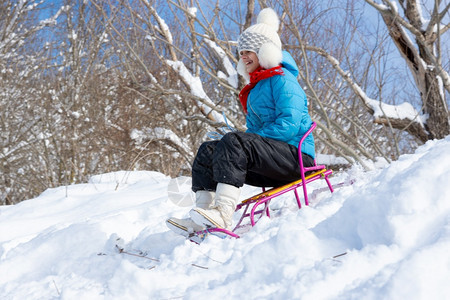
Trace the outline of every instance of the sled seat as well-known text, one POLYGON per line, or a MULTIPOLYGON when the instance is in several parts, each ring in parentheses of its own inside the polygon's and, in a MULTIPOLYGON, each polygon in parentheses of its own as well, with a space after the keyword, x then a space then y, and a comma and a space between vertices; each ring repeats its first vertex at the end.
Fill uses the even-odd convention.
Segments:
POLYGON ((240 227, 243 220, 249 216, 251 225, 254 226, 264 213, 270 218, 269 204, 272 199, 293 190, 295 195, 298 207, 300 210, 302 205, 296 188, 302 187, 305 205, 309 205, 307 189, 307 184, 308 184, 319 179, 325 179, 325 180, 331 193, 334 191, 328 177, 332 174, 332 170, 327 169, 325 165, 318 165, 314 159, 314 166, 308 167, 304 167, 301 152, 302 145, 307 136, 316 128, 317 124, 313 121, 312 125, 299 142, 298 151, 299 163, 301 178, 296 181, 290 183, 279 187, 272 188, 266 191, 264 187, 262 192, 242 201, 241 203, 237 205, 236 210, 244 209, 244 210, 239 221, 233 230, 233 232, 240 227), (258 210, 259 205, 264 205, 262 208, 258 210), (256 221, 254 216, 259 216, 259 217, 256 221))
POLYGON ((295 195, 298 207, 300 210, 302 205, 297 190, 298 188, 302 187, 305 205, 309 205, 306 185, 319 179, 325 179, 325 180, 331 193, 334 191, 328 177, 332 174, 332 170, 327 169, 325 165, 317 165, 314 159, 314 166, 310 167, 304 167, 301 152, 302 145, 307 136, 316 128, 317 124, 313 121, 312 125, 299 142, 298 151, 299 164, 301 176, 301 178, 295 181, 279 187, 275 187, 267 190, 264 187, 262 192, 244 200, 237 205, 235 212, 244 209, 240 219, 232 231, 220 228, 210 228, 193 234, 200 236, 205 236, 210 233, 222 237, 231 236, 239 239, 239 235, 235 233, 236 229, 243 227, 242 223, 244 219, 249 217, 251 226, 255 226, 256 222, 262 217, 264 213, 270 218, 269 204, 272 199, 293 190, 295 195), (265 205, 261 208, 257 210, 260 205, 265 205), (258 219, 255 220, 255 216, 259 216, 258 219))

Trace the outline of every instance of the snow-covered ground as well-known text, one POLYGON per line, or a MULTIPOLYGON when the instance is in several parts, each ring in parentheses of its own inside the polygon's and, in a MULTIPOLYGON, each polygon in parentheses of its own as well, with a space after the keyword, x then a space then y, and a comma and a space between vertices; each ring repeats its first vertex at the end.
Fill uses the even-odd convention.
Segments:
MULTIPOLYGON (((189 208, 174 204, 173 198, 168 196, 168 186, 174 180, 155 172, 121 172, 96 176, 88 183, 47 190, 37 198, 12 206, 0 207, 0 299, 242 299, 399 299, 450 299, 450 136, 444 140, 428 142, 411 155, 406 155, 384 168, 366 172, 355 166, 349 171, 332 176, 333 184, 357 178, 354 184, 337 189, 334 194, 321 190, 326 184, 322 181, 310 184, 311 206, 296 210, 293 192, 272 202, 272 218, 263 218, 239 239, 221 239, 211 235, 199 246, 169 231, 163 222, 170 216, 185 217, 189 208), (143 257, 131 255, 141 251, 143 257), (124 249, 121 254, 116 245, 124 249)), ((241 197, 255 193, 257 189, 245 186, 241 197)))

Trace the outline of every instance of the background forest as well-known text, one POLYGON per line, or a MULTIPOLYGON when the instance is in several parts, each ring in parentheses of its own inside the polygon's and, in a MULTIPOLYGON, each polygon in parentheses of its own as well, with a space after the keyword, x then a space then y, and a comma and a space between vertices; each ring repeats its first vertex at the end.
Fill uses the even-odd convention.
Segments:
POLYGON ((280 35, 285 49, 291 53, 300 67, 299 81, 308 95, 311 115, 318 124, 315 134, 318 153, 342 158, 349 164, 356 162, 366 168, 380 159, 390 162, 431 139, 441 139, 450 134, 449 110, 450 2, 437 0, 306 0, 302 1, 186 0, 114 0, 74 1, 7 0, 0 3, 0 204, 13 204, 38 195, 47 188, 86 182, 91 175, 121 170, 153 170, 173 177, 189 174, 191 162, 200 143, 206 140, 208 132, 223 130, 225 115, 229 124, 239 130, 245 130, 245 117, 236 96, 245 83, 235 70, 238 58, 236 43, 238 35, 253 23, 261 7, 272 7, 279 13, 281 21, 280 35))

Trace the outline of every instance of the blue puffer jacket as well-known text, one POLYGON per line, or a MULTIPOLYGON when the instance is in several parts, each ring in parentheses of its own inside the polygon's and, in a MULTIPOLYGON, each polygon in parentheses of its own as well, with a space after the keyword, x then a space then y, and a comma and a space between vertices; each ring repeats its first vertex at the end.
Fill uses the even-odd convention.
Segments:
MULTIPOLYGON (((283 56, 282 67, 285 75, 277 75, 260 81, 256 85, 249 93, 247 103, 247 132, 258 134, 265 137, 286 142, 297 147, 300 140, 313 123, 308 113, 306 95, 297 80, 299 70, 293 58, 288 52, 283 51, 283 56)), ((315 158, 315 149, 313 137, 311 133, 305 140, 302 146, 302 152, 315 158)))

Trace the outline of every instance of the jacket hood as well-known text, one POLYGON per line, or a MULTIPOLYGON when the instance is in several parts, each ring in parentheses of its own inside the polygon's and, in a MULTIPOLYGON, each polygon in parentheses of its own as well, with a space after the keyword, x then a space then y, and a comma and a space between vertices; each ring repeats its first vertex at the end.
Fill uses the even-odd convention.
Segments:
POLYGON ((297 65, 295 61, 290 54, 286 51, 282 51, 282 55, 283 55, 281 64, 282 64, 283 69, 284 68, 296 77, 299 75, 299 70, 297 65))

